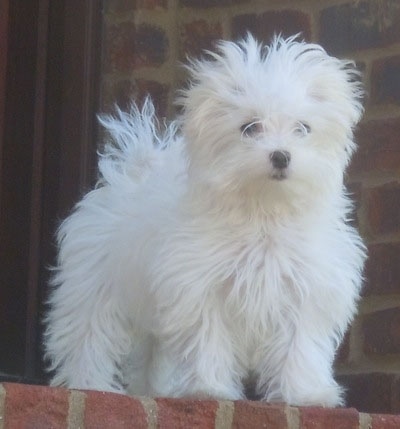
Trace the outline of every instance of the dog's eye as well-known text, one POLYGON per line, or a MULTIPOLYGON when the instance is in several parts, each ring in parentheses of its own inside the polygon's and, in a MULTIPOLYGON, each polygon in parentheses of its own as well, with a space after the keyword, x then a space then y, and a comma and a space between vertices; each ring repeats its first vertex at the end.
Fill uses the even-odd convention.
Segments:
POLYGON ((244 135, 248 137, 254 136, 262 132, 263 131, 263 127, 260 121, 254 121, 252 122, 243 124, 240 128, 242 135, 244 135))
POLYGON ((298 122, 296 125, 294 130, 295 134, 301 137, 304 137, 308 135, 311 131, 311 127, 306 123, 302 122, 298 122))

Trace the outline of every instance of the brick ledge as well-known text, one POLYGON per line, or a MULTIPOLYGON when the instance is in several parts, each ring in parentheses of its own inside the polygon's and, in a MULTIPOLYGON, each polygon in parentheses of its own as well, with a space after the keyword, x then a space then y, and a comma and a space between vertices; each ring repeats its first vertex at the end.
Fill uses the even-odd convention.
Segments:
POLYGON ((71 429, 128 428, 156 429, 204 428, 227 429, 234 428, 305 429, 400 429, 400 415, 387 415, 360 413, 354 408, 333 409, 314 407, 292 407, 282 404, 268 404, 251 401, 223 401, 183 399, 132 397, 117 394, 94 391, 82 391, 51 387, 26 385, 11 383, 1 383, 0 388, 0 429, 18 429, 31 428, 50 429, 67 428, 71 429))

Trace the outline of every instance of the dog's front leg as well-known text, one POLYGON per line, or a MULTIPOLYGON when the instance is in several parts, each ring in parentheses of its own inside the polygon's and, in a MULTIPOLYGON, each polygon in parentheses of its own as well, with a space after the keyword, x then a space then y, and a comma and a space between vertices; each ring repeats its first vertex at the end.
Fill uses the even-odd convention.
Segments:
POLYGON ((103 390, 117 392, 123 392, 120 363, 121 357, 125 355, 131 343, 126 322, 113 297, 99 291, 88 297, 86 301, 75 298, 77 304, 73 305, 73 296, 68 296, 70 290, 66 288, 57 290, 53 295, 53 301, 64 302, 68 300, 72 303, 68 308, 54 304, 48 316, 49 325, 47 331, 47 353, 52 369, 56 370, 52 381, 52 385, 60 385, 73 388, 103 390))
POLYGON ((169 310, 165 308, 160 314, 160 334, 154 350, 150 373, 150 382, 152 394, 164 396, 230 399, 239 399, 244 397, 241 381, 241 375, 234 352, 230 335, 220 310, 214 299, 209 297, 202 303, 192 301, 176 303, 169 310))
POLYGON ((335 346, 331 338, 314 336, 298 325, 290 335, 277 334, 275 339, 265 350, 264 359, 259 371, 260 376, 257 387, 258 392, 267 402, 286 402, 293 405, 310 405, 337 406, 342 404, 342 389, 333 379, 332 366, 335 346))

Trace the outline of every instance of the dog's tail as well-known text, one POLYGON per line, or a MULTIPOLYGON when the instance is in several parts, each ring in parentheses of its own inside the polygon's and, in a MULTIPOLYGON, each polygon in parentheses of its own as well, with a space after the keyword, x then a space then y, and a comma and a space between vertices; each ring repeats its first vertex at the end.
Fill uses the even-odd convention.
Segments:
POLYGON ((162 159, 162 154, 175 138, 177 133, 177 125, 173 122, 169 124, 160 124, 155 114, 155 109, 152 101, 148 96, 145 100, 141 109, 133 102, 128 112, 123 111, 116 107, 114 115, 102 115, 98 117, 100 124, 105 128, 107 137, 103 150, 99 154, 99 170, 100 174, 99 185, 107 184, 120 186, 129 182, 141 183, 162 159))

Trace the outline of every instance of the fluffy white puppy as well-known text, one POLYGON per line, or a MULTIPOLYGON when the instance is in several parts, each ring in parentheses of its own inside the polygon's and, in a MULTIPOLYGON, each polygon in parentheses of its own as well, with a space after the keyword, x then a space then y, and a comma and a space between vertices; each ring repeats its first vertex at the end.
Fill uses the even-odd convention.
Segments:
POLYGON ((355 147, 352 130, 362 114, 360 82, 352 63, 331 57, 318 45, 277 37, 269 47, 261 46, 250 36, 240 43, 220 42, 217 52, 190 64, 191 87, 181 92, 182 118, 160 132, 151 102, 147 100, 141 110, 134 106, 129 114, 119 111, 116 117, 101 118, 110 138, 99 161, 100 179, 97 187, 84 197, 59 229, 59 256, 47 318, 46 351, 54 374, 53 385, 172 397, 187 396, 244 399, 246 383, 253 379, 255 394, 264 401, 282 401, 298 405, 320 404, 331 407, 342 403, 342 391, 333 378, 332 368, 335 352, 357 306, 365 256, 364 247, 356 230, 347 223, 351 207, 343 183, 343 174, 355 147))

